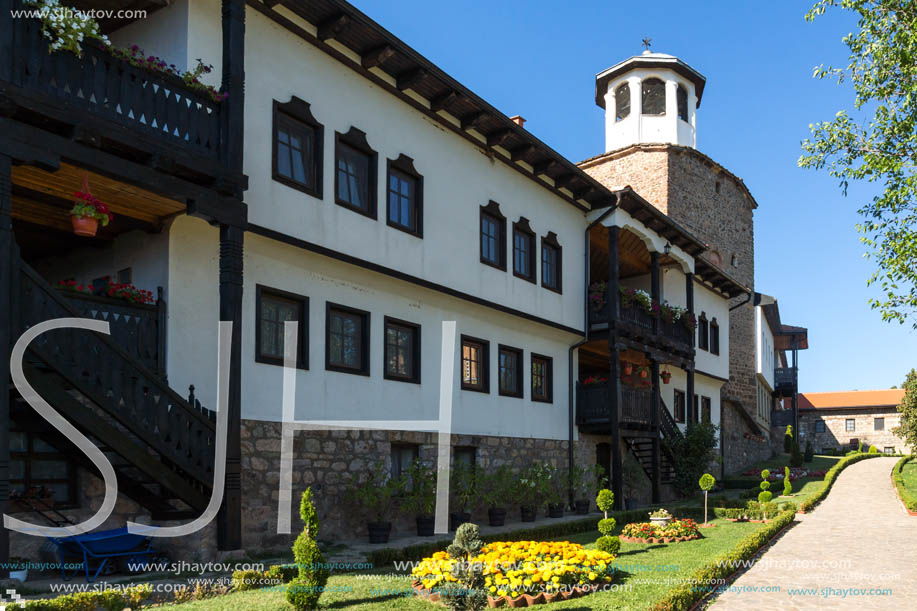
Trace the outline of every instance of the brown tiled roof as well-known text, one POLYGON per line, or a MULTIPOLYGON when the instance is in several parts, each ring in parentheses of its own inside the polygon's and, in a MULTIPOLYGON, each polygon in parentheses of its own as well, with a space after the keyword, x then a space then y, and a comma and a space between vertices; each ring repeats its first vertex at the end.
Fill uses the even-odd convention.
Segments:
POLYGON ((884 390, 802 393, 798 394, 798 406, 799 410, 848 409, 879 407, 895 407, 900 403, 905 393, 904 389, 889 389, 884 390))

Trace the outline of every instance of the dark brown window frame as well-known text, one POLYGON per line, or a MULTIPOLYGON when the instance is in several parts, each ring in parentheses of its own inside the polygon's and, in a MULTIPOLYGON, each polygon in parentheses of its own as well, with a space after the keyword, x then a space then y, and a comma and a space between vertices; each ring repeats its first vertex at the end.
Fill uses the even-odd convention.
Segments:
POLYGON ((516 398, 524 398, 524 352, 522 349, 500 344, 498 344, 497 390, 500 396, 516 398), (501 367, 500 360, 503 353, 513 353, 516 357, 516 366, 517 370, 516 381, 516 389, 509 391, 505 391, 502 387, 500 376, 501 367))
POLYGON ((370 312, 331 302, 326 302, 325 333, 325 370, 357 375, 370 376, 371 351, 370 344, 371 316, 370 312), (330 347, 331 321, 332 310, 362 316, 361 338, 362 368, 352 368, 331 363, 330 347))
POLYGON ((720 329, 716 318, 714 316, 709 323, 709 352, 714 355, 720 355, 720 335, 719 333, 720 329))
POLYGON ((673 392, 673 416, 676 423, 685 423, 687 420, 687 396, 685 392, 676 388, 673 392), (681 413, 679 418, 679 397, 681 397, 681 413))
POLYGON ((549 231, 547 235, 541 238, 541 267, 540 274, 542 287, 562 295, 563 280, 562 267, 563 254, 562 251, 562 246, 560 245, 554 232, 549 231), (552 286, 544 282, 544 250, 546 246, 555 250, 556 254, 555 266, 556 270, 556 286, 552 286))
POLYGON ((296 368, 304 370, 309 370, 308 350, 309 346, 309 298, 302 295, 258 284, 256 288, 255 361, 262 364, 283 365, 284 361, 282 357, 278 358, 270 355, 262 355, 261 350, 262 333, 261 329, 262 309, 262 299, 265 293, 286 299, 300 302, 299 337, 296 368))
POLYGON ((506 230, 506 218, 501 212, 498 203, 491 200, 487 205, 481 206, 478 225, 479 245, 480 262, 486 265, 493 267, 502 271, 506 271, 507 267, 506 230), (489 217, 496 221, 498 228, 498 255, 499 261, 494 262, 484 257, 484 238, 481 225, 485 216, 489 217))
POLYGON ((697 346, 699 350, 709 351, 709 323, 705 312, 702 312, 698 318, 697 331, 698 335, 697 342, 697 346))
POLYGON ((703 423, 712 423, 712 398, 707 396, 701 396, 701 408, 700 421, 703 423))
POLYGON ((400 471, 396 476, 395 472, 395 462, 393 459, 396 450, 411 450, 415 456, 407 467, 409 469, 414 462, 420 459, 420 444, 404 442, 392 442, 390 445, 390 451, 389 453, 391 465, 390 473, 393 479, 401 477, 404 473, 404 465, 399 465, 400 471))
POLYGON ((536 235, 529 222, 525 217, 521 217, 518 221, 513 223, 512 230, 513 275, 534 284, 537 283, 537 260, 535 251, 537 243, 536 235), (516 237, 517 233, 528 239, 529 246, 527 259, 530 272, 528 275, 519 272, 516 267, 516 237))
POLYGON ((462 334, 460 344, 459 358, 460 372, 460 379, 461 389, 489 394, 490 390, 490 364, 489 360, 490 348, 490 342, 482 339, 462 334), (482 356, 481 363, 482 381, 480 386, 465 383, 463 374, 464 366, 463 351, 466 343, 470 343, 479 344, 482 356))
POLYGON ((534 402, 549 403, 553 403, 553 358, 542 354, 530 353, 530 376, 531 380, 530 384, 531 400, 534 402), (536 395, 535 388, 535 377, 533 371, 534 363, 537 359, 545 363, 545 383, 546 395, 542 396, 536 395))
POLYGON ((272 176, 273 180, 321 200, 323 196, 323 156, 324 126, 315 119, 311 112, 310 104, 293 95, 289 102, 283 103, 274 100, 272 110, 272 176), (312 168, 315 184, 311 188, 305 184, 278 173, 277 156, 278 128, 280 123, 286 123, 296 128, 297 124, 304 125, 313 129, 314 133, 312 168))
POLYGON ((421 383, 421 325, 392 317, 385 316, 383 322, 383 375, 384 379, 388 380, 419 384, 421 383), (410 375, 404 376, 390 373, 387 368, 388 360, 387 350, 388 346, 387 339, 387 331, 390 326, 394 326, 411 329, 413 332, 412 345, 412 360, 413 370, 410 375))
POLYGON ((423 192, 424 182, 423 177, 414 166, 414 160, 406 155, 400 154, 396 160, 387 159, 387 169, 385 189, 385 202, 387 223, 389 226, 419 238, 423 239, 423 192), (415 182, 415 191, 413 207, 415 229, 413 230, 392 220, 389 197, 391 176, 393 170, 412 178, 415 182))
MULTIPOLYGON (((26 452, 16 451, 10 451, 10 459, 23 460, 25 472, 23 478, 12 478, 12 472, 9 479, 11 493, 13 485, 22 482, 23 490, 27 494, 32 488, 54 484, 66 484, 68 491, 68 499, 53 499, 53 507, 57 509, 79 508, 77 487, 77 465, 63 452, 55 447, 56 452, 35 452, 34 447, 34 441, 39 435, 12 426, 10 432, 24 433, 26 437, 28 446, 26 452), (61 478, 36 478, 40 481, 36 484, 31 476, 32 462, 42 460, 58 460, 66 463, 67 475, 61 478)), ((14 512, 18 510, 24 511, 29 510, 29 506, 17 507, 19 503, 14 499, 9 500, 14 512)))
POLYGON ((352 125, 346 133, 335 132, 334 177, 334 202, 340 206, 374 220, 378 220, 378 153, 369 145, 365 132, 352 125), (339 198, 339 174, 338 163, 341 144, 368 156, 368 170, 367 179, 369 184, 367 185, 368 209, 362 208, 339 198))

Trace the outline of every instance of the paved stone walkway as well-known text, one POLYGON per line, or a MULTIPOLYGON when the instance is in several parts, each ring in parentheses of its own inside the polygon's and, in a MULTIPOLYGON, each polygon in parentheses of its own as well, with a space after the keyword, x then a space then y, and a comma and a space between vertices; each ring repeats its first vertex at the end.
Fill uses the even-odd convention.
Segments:
POLYGON ((757 564, 740 576, 710 607, 716 611, 739 610, 877 609, 882 610, 917 609, 917 517, 909 516, 898 499, 890 477, 896 458, 873 458, 856 463, 843 470, 826 499, 811 514, 797 515, 798 524, 789 529, 759 560, 757 564), (878 595, 869 591, 891 589, 891 595, 878 595), (807 593, 790 593, 795 588, 810 589, 807 593), (760 592, 765 587, 773 591, 760 592))

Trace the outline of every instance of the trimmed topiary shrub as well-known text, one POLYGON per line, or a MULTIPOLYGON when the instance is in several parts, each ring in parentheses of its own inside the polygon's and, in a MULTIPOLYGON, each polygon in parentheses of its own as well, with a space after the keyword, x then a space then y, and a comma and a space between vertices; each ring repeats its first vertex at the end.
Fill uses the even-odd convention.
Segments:
POLYGON ((601 534, 608 536, 612 535, 614 531, 616 524, 616 520, 613 518, 604 518, 599 521, 598 525, 598 529, 601 534))
POLYGON ((480 611, 488 606, 483 572, 484 568, 483 563, 471 561, 479 554, 483 544, 477 524, 465 523, 458 527, 453 543, 447 548, 447 552, 454 561, 451 570, 451 576, 455 581, 444 584, 441 589, 441 595, 448 608, 454 611, 480 611))
MULTIPOLYGON (((773 497, 773 494, 769 491, 770 483, 767 479, 771 473, 766 469, 761 472, 762 481, 760 485, 761 491, 758 495, 758 502, 762 507, 768 504, 773 497)), ((764 518, 766 521, 766 511, 764 514, 764 518)))
POLYGON ((804 455, 804 459, 803 457, 805 463, 812 463, 814 456, 814 449, 811 443, 812 442, 807 440, 804 455))
POLYGON ((304 525, 303 531, 297 538, 293 546, 293 553, 298 569, 298 576, 290 582, 286 591, 286 598, 297 611, 305 611, 317 608, 319 599, 329 576, 329 571, 325 564, 323 556, 315 540, 319 529, 319 524, 316 512, 311 499, 311 488, 307 488, 302 495, 300 509, 300 516, 304 525))
POLYGON ((617 555, 620 549, 621 545, 620 539, 618 537, 606 536, 602 536, 596 540, 596 548, 600 551, 606 552, 613 555, 617 555))
POLYGON ((614 507, 614 494, 611 490, 603 489, 598 492, 596 502, 599 510, 603 512, 605 518, 608 518, 608 512, 612 511, 614 507))
POLYGON ((707 524, 707 519, 708 493, 710 489, 712 489, 716 482, 715 478, 710 473, 704 473, 699 480, 699 485, 704 494, 704 523, 707 524))
POLYGON ((868 453, 871 454, 877 454, 879 453, 877 447, 874 445, 870 445, 868 453))
POLYGON ((791 454, 794 443, 792 425, 787 425, 785 432, 784 439, 784 452, 791 454))
POLYGON ((792 485, 790 475, 790 469, 787 465, 785 468, 783 488, 783 496, 790 496, 792 492, 792 485))

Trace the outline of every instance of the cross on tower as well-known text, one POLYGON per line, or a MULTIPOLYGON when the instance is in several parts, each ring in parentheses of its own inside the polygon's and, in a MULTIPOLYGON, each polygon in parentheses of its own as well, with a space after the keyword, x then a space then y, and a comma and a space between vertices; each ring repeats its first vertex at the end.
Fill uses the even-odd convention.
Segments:
POLYGON ((651 45, 652 39, 648 37, 644 37, 643 41, 642 39, 642 44, 646 50, 650 50, 649 49, 651 45))

